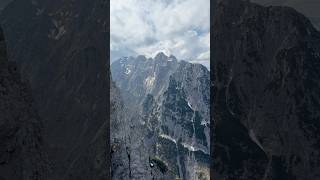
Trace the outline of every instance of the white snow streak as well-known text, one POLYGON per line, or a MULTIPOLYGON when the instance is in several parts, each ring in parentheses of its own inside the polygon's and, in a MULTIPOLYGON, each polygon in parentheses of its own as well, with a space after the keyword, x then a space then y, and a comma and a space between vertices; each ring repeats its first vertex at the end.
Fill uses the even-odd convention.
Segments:
POLYGON ((160 138, 161 137, 165 139, 169 140, 175 143, 176 144, 177 143, 175 139, 169 136, 164 134, 160 134, 160 138))

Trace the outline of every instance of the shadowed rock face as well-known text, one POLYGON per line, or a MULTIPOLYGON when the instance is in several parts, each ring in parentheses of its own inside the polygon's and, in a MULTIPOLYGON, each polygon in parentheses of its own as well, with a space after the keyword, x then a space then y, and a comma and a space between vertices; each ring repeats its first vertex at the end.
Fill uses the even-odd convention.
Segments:
POLYGON ((1 11, 13 0, 4 0, 0 1, 0 14, 1 12, 1 11))
POLYGON ((17 63, 20 67, 22 76, 29 81, 34 95, 36 107, 44 124, 44 138, 51 166, 50 179, 100 179, 104 179, 110 175, 106 165, 107 153, 106 143, 109 133, 104 130, 106 122, 108 105, 107 95, 109 84, 106 65, 107 61, 107 31, 109 8, 108 1, 102 0, 89 1, 85 0, 76 1, 68 0, 46 1, 30 0, 15 0, 2 13, 1 19, 8 42, 9 60, 17 63))
POLYGON ((301 13, 302 13, 311 20, 314 25, 318 28, 319 31, 320 27, 320 10, 319 12, 320 6, 320 1, 316 0, 251 0, 251 2, 253 2, 267 6, 273 5, 274 6, 286 6, 294 8, 301 13))
POLYGON ((17 66, 12 62, 8 62, 6 46, 5 40, 1 28, 0 29, 0 180, 43 180, 47 179, 48 165, 46 154, 43 145, 43 125, 35 108, 29 85, 21 80, 20 72, 18 72, 17 66))
POLYGON ((214 120, 215 124, 214 137, 215 148, 214 155, 214 169, 213 178, 218 179, 297 179, 301 180, 320 179, 320 158, 320 99, 319 95, 320 89, 320 34, 303 15, 290 8, 282 7, 263 7, 246 2, 235 0, 224 0, 216 5, 213 23, 213 37, 212 44, 214 51, 213 56, 215 73, 214 120))
POLYGON ((160 52, 154 59, 148 59, 143 56, 122 58, 112 64, 111 69, 113 79, 118 87, 112 96, 117 97, 121 97, 121 103, 113 103, 122 109, 121 116, 116 116, 117 113, 113 113, 115 118, 111 120, 114 125, 118 124, 118 128, 113 126, 111 134, 112 147, 114 147, 113 156, 113 179, 121 179, 125 177, 128 179, 174 179, 178 178, 183 179, 209 179, 209 144, 210 140, 209 133, 209 99, 210 93, 209 88, 209 71, 203 66, 199 64, 193 64, 182 61, 178 61, 173 55, 169 57, 160 52))

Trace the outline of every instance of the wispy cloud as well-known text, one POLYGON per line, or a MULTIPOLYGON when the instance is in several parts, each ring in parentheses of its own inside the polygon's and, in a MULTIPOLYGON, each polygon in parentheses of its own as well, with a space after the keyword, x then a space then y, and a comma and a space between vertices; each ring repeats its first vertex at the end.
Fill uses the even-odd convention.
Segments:
POLYGON ((210 17, 210 0, 123 0, 111 0, 111 61, 124 56, 136 55, 141 54, 152 57, 160 51, 164 52, 168 55, 174 55, 179 59, 183 59, 208 65, 210 56, 210 36, 209 31, 210 17))

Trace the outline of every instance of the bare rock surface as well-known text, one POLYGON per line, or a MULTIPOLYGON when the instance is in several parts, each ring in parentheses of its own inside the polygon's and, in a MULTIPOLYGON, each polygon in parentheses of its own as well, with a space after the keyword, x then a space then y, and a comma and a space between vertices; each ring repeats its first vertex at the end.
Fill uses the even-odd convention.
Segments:
POLYGON ((118 119, 112 119, 112 121, 117 122, 119 128, 113 128, 111 134, 112 145, 114 148, 113 158, 115 163, 112 167, 114 173, 112 179, 174 179, 178 178, 183 179, 209 179, 209 163, 210 151, 209 144, 210 140, 209 119, 209 102, 210 90, 209 85, 210 81, 209 72, 203 65, 197 64, 193 64, 183 61, 179 61, 173 56, 167 56, 163 53, 159 53, 155 58, 147 58, 143 56, 122 58, 114 62, 111 67, 112 77, 114 81, 113 85, 116 90, 112 96, 120 97, 121 104, 113 103, 122 110, 119 117, 115 115, 118 119))
POLYGON ((110 172, 106 167, 109 151, 106 144, 109 139, 109 126, 107 122, 109 102, 108 96, 109 80, 107 65, 108 55, 107 34, 109 2, 105 0, 96 0, 92 1, 82 0, 77 1, 69 0, 15 0, 2 11, 1 20, 8 44, 8 53, 9 61, 14 62, 19 66, 22 77, 30 82, 31 89, 35 102, 35 106, 44 125, 44 136, 50 167, 49 180, 82 179, 105 179, 110 176, 110 172))
POLYGON ((320 179, 320 157, 320 112, 319 108, 320 100, 319 94, 320 90, 320 33, 316 30, 308 19, 290 7, 264 7, 244 1, 234 0, 225 0, 217 3, 214 12, 212 45, 214 50, 213 57, 213 65, 215 72, 213 81, 215 86, 214 101, 214 128, 213 132, 214 154, 214 167, 213 178, 218 179, 246 179, 299 180, 320 179))
POLYGON ((2 29, 0 29, 0 180, 47 180, 48 166, 47 155, 44 148, 43 133, 43 123, 35 107, 29 83, 21 80, 21 75, 15 63, 8 61, 7 54, 6 44, 2 29))

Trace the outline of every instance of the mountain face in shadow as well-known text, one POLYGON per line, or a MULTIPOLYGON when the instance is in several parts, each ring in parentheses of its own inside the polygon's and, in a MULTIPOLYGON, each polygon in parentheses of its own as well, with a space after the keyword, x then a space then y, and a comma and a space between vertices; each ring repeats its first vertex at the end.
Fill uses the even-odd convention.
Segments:
POLYGON ((46 153, 44 148, 43 133, 43 123, 36 110, 28 83, 21 80, 21 76, 15 63, 11 62, 8 62, 6 44, 1 27, 0 29, 0 115, 0 179, 3 180, 31 180, 36 179, 43 180, 47 179, 48 165, 46 153))
POLYGON ((251 2, 257 3, 266 6, 286 6, 294 8, 298 11, 303 14, 310 19, 315 26, 319 31, 320 27, 320 10, 319 12, 320 6, 320 1, 314 0, 251 0, 251 2))
POLYGON ((320 34, 312 25, 309 20, 291 8, 281 7, 264 7, 246 2, 235 0, 224 0, 217 4, 214 11, 212 45, 214 50, 213 57, 213 65, 215 72, 214 84, 215 88, 214 99, 214 140, 215 145, 214 156, 214 171, 213 178, 218 179, 282 179, 300 179, 319 179, 320 145, 320 99, 319 95, 320 89, 320 34))
POLYGON ((113 179, 144 179, 197 179, 195 178, 209 179, 209 161, 210 153, 209 145, 210 140, 209 133, 209 98, 210 94, 209 83, 209 72, 203 65, 197 64, 193 64, 183 61, 179 61, 173 56, 169 57, 160 52, 155 58, 147 58, 143 56, 122 58, 114 62, 111 66, 112 77, 117 87, 113 96, 120 97, 121 104, 117 103, 122 111, 121 116, 116 116, 116 112, 113 117, 118 117, 117 121, 112 119, 111 124, 120 124, 117 128, 112 126, 111 139, 111 145, 114 147, 112 157, 113 161, 112 174, 113 179))
POLYGON ((12 1, 14 0, 3 0, 1 1, 0 2, 0 14, 2 10, 12 1))
POLYGON ((107 71, 107 34, 109 2, 104 0, 96 0, 92 1, 82 0, 75 2, 71 0, 59 0, 55 1, 47 0, 15 0, 2 13, 1 19, 8 44, 9 61, 17 63, 21 71, 21 75, 30 82, 31 90, 35 100, 35 106, 44 125, 44 138, 50 164, 49 179, 104 179, 110 175, 106 166, 107 152, 106 143, 109 139, 106 124, 109 103, 107 97, 109 82, 107 71))

